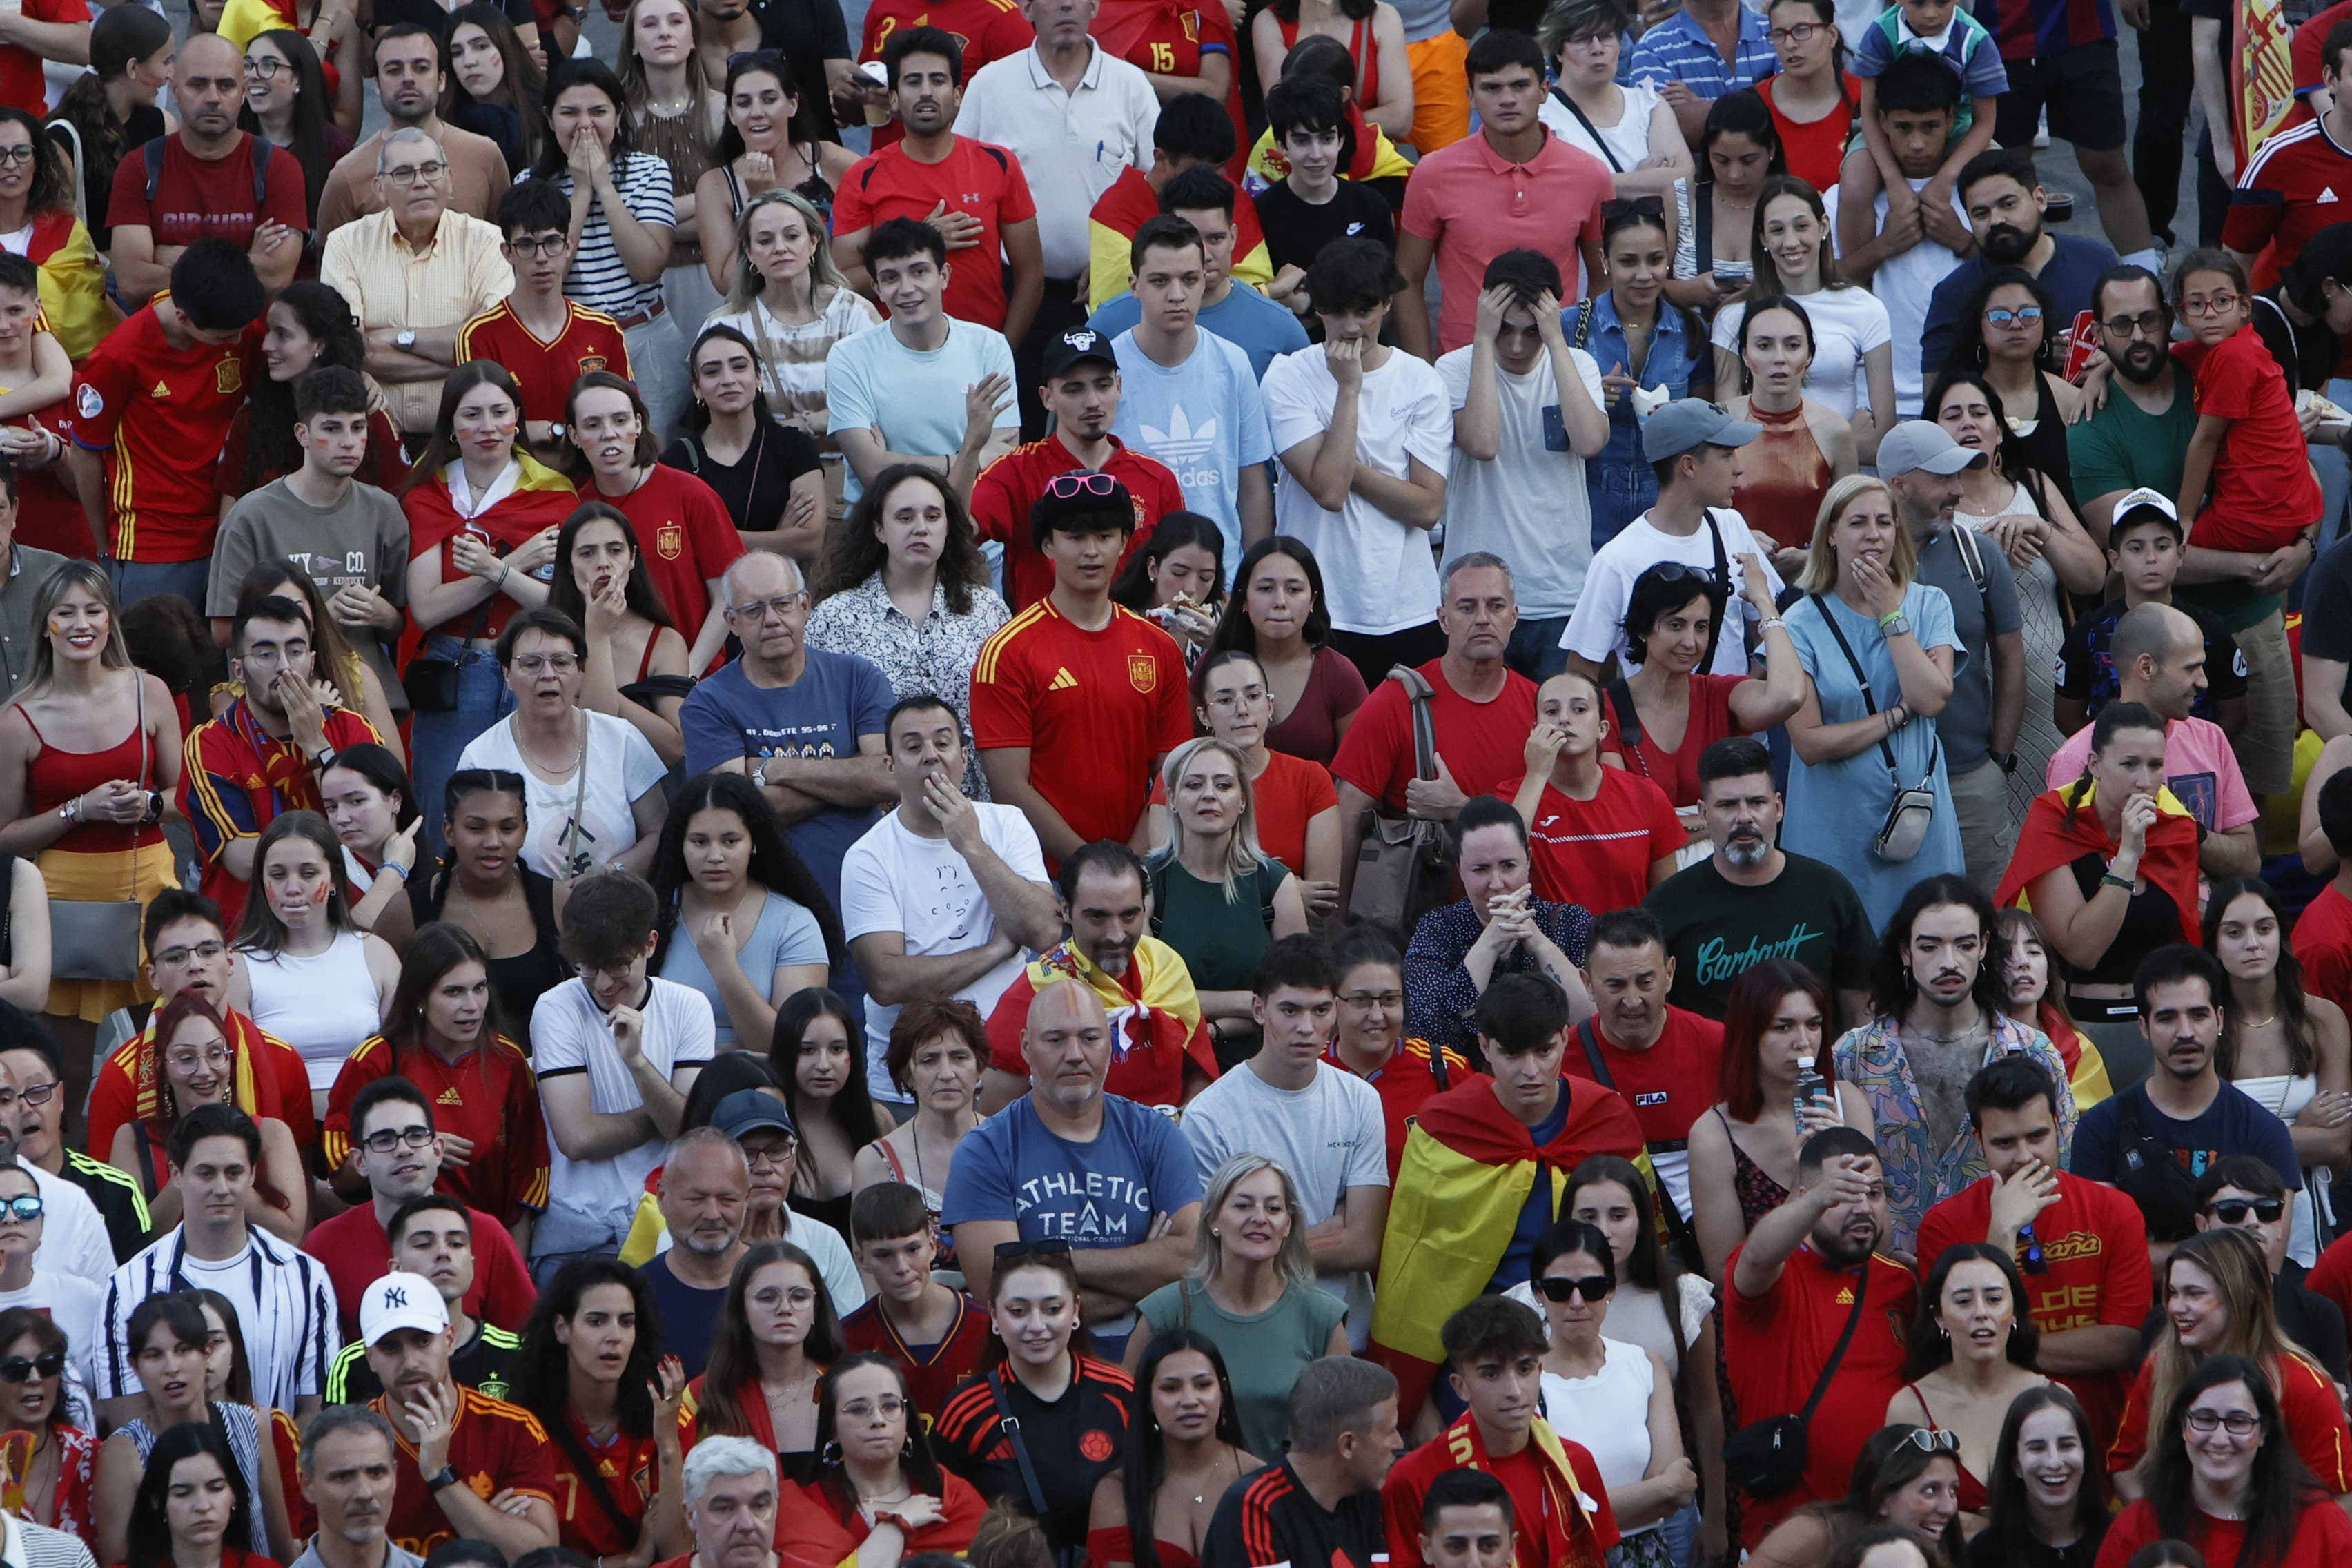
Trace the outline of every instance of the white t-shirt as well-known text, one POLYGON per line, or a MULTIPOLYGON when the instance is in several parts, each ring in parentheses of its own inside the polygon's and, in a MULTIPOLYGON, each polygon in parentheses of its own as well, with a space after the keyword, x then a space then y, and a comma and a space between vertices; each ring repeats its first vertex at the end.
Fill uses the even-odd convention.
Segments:
MULTIPOLYGON (((667 1158, 668 1142, 657 1137, 615 1156, 584 1162, 569 1159, 551 1135, 550 1205, 533 1230, 533 1257, 598 1248, 616 1250, 628 1231, 649 1173, 667 1158)), ((584 982, 575 977, 541 994, 533 1011, 530 1030, 534 1070, 542 1085, 551 1078, 584 1072, 591 1085, 593 1110, 614 1115, 642 1108, 642 1096, 613 1042, 609 1016, 595 1003, 584 982)), ((709 1003, 698 991, 654 976, 640 1009, 645 1018, 644 1055, 674 1085, 681 1068, 700 1068, 715 1055, 715 1026, 709 1003)))
MULTIPOLYGON (((1591 554, 1591 507, 1583 460, 1562 443, 1559 450, 1546 449, 1547 409, 1556 424, 1560 398, 1549 352, 1528 374, 1514 375, 1496 365, 1501 429, 1500 448, 1495 459, 1480 460, 1456 450, 1446 497, 1445 562, 1484 550, 1512 563, 1515 591, 1522 618, 1566 617, 1579 600, 1591 554)), ((1465 346, 1443 355, 1435 364, 1453 409, 1458 412, 1468 401, 1474 346, 1465 346)), ((1569 353, 1595 407, 1603 406, 1602 382, 1597 363, 1587 352, 1571 346, 1569 353)))
POLYGON ((34 1256, 37 1276, 60 1273, 73 1275, 101 1288, 115 1269, 114 1254, 104 1219, 93 1202, 78 1184, 26 1162, 21 1165, 33 1179, 45 1204, 43 1238, 34 1256))
MULTIPOLYGON (((1868 289, 1849 286, 1791 297, 1803 309, 1812 329, 1816 352, 1803 385, 1803 394, 1849 419, 1866 398, 1866 381, 1863 375, 1864 355, 1892 342, 1890 318, 1886 306, 1868 289)), ((1715 346, 1736 354, 1746 307, 1744 300, 1727 305, 1717 316, 1710 340, 1715 346)))
MULTIPOLYGON (((1351 490, 1342 512, 1327 512, 1285 465, 1278 471, 1276 501, 1276 531, 1306 542, 1322 568, 1326 603, 1335 629, 1380 637, 1434 621, 1440 586, 1428 530, 1400 522, 1351 490)), ((1409 476, 1408 455, 1443 475, 1448 470, 1453 441, 1452 414, 1443 384, 1433 365, 1393 349, 1379 371, 1365 374, 1358 397, 1358 462, 1399 480, 1409 476)), ((1279 357, 1269 366, 1261 384, 1277 456, 1329 428, 1339 393, 1321 345, 1316 345, 1279 357)))
MULTIPOLYGON (((896 809, 887 814, 844 853, 841 864, 841 913, 845 941, 888 931, 901 933, 908 957, 945 955, 986 946, 997 933, 993 911, 964 858, 943 837, 927 838, 908 830, 896 809)), ((982 840, 1016 875, 1041 885, 1048 882, 1039 839, 1018 807, 974 802, 982 840)), ((900 1095, 883 1064, 891 1028, 900 1009, 867 997, 866 1008, 869 1088, 879 1096, 900 1095)), ((954 994, 975 1005, 983 1018, 992 1015, 1000 997, 1019 975, 1025 959, 1015 953, 954 994)))
POLYGON ((49 1318, 68 1339, 69 1359, 66 1384, 68 1401, 90 1399, 104 1340, 100 1323, 102 1286, 70 1274, 41 1270, 37 1267, 33 1281, 21 1291, 0 1291, 0 1312, 17 1306, 32 1309, 49 1318))
MULTIPOLYGON (((1646 510, 1593 554, 1586 573, 1584 589, 1559 646, 1597 664, 1625 650, 1622 623, 1633 581, 1649 566, 1671 561, 1711 572, 1717 563, 1714 542, 1706 521, 1688 536, 1671 536, 1654 528, 1646 510)), ((1738 558, 1743 553, 1756 554, 1776 595, 1782 585, 1772 564, 1769 542, 1758 541, 1738 510, 1716 507, 1708 515, 1720 531, 1725 562, 1736 586, 1741 575, 1738 558)), ((1727 615, 1710 673, 1744 676, 1749 673, 1748 663, 1727 615)), ((1757 618, 1753 608, 1735 595, 1733 611, 1752 622, 1757 618)))
POLYGON ((588 727, 584 796, 575 778, 556 785, 544 780, 527 764, 514 738, 512 715, 485 731, 464 747, 457 767, 502 769, 520 774, 526 782, 528 827, 524 851, 528 865, 557 881, 566 878, 575 798, 581 801, 581 847, 599 865, 610 862, 638 841, 632 804, 661 783, 668 771, 645 737, 624 719, 583 710, 588 727))
MULTIPOLYGON (((1925 235, 1911 248, 1881 263, 1874 274, 1869 287, 1886 308, 1890 322, 1896 413, 1900 419, 1920 418, 1926 385, 1921 355, 1922 339, 1931 297, 1936 287, 1960 263, 1959 255, 1925 235)), ((1832 236, 1836 234, 1840 186, 1822 193, 1832 236)), ((1889 207, 1884 190, 1874 201, 1878 228, 1884 229, 1889 207)), ((1965 228, 1968 217, 1956 194, 1950 202, 1965 228)), ((1908 181, 1915 191, 1925 187, 1927 180, 1908 181)), ((1857 392, 1866 397, 1866 385, 1857 392)))
MULTIPOLYGON (((1615 125, 1594 125, 1599 139, 1589 133, 1574 110, 1563 102, 1557 86, 1546 92, 1538 111, 1539 121, 1570 145, 1591 154, 1618 173, 1633 172, 1651 155, 1650 134, 1656 109, 1664 102, 1654 85, 1617 82, 1625 106, 1615 125)), ((1691 215, 1689 181, 1676 180, 1673 193, 1678 220, 1674 277, 1696 275, 1696 228, 1691 215)))
MULTIPOLYGON (((1299 1191, 1300 1223, 1311 1227, 1338 1214, 1348 1187, 1388 1186, 1385 1121, 1380 1094, 1369 1082, 1342 1068, 1320 1063, 1314 1081, 1303 1090, 1276 1089, 1245 1066, 1226 1072, 1187 1104, 1180 1125, 1195 1155, 1204 1192, 1218 1169, 1234 1154, 1252 1153, 1274 1160, 1290 1173, 1299 1191)), ((1361 1272, 1318 1278, 1322 1289, 1347 1300, 1351 1347, 1361 1350, 1369 1330, 1372 1281, 1361 1272)))
MULTIPOLYGON (((1653 1456, 1647 1416, 1657 1372, 1647 1352, 1636 1345, 1602 1338, 1603 1363, 1592 1377, 1570 1380, 1546 1369, 1538 1379, 1544 1415, 1560 1436, 1580 1444, 1592 1455, 1603 1489, 1626 1487, 1643 1479, 1653 1456)), ((1658 1522, 1625 1533, 1661 1528, 1658 1522)))

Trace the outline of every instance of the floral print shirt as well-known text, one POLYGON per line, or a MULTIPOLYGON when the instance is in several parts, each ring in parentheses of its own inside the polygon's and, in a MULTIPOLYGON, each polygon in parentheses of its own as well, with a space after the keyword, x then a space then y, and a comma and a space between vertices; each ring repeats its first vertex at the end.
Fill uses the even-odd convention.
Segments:
MULTIPOLYGON (((898 699, 927 691, 945 700, 960 717, 970 714, 971 677, 982 645, 1010 616, 1003 598, 984 584, 971 588, 970 613, 960 616, 949 612, 944 584, 935 584, 930 612, 919 624, 909 619, 892 603, 879 572, 856 586, 823 600, 811 611, 805 635, 810 647, 832 652, 862 656, 879 668, 898 699)), ((967 766, 964 791, 973 800, 988 799, 975 752, 967 766)))

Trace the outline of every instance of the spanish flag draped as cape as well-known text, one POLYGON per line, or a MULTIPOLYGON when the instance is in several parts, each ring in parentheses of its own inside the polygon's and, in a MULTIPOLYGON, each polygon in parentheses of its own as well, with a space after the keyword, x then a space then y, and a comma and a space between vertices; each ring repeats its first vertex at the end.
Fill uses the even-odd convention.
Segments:
MULTIPOLYGON (((2068 803, 2075 786, 2046 792, 2032 802, 1994 900, 1998 907, 2027 907, 2026 889, 2037 879, 2091 853, 2111 858, 2121 846, 2108 838, 2095 808, 2095 784, 2084 783, 2069 822, 2068 803)), ((2147 833, 2139 876, 2171 897, 2178 914, 2184 943, 2201 946, 2199 915, 2198 826, 2184 805, 2168 788, 2159 788, 2157 798, 2158 816, 2147 833)))
POLYGON ((1405 1144, 1389 1214, 1370 1336, 1371 1358, 1391 1370, 1402 1384, 1401 1414, 1417 1412, 1443 1358, 1439 1331, 1450 1314, 1487 1290, 1538 1178, 1549 1184, 1549 1203, 1555 1210, 1573 1168, 1592 1154, 1620 1154, 1649 1173, 1643 1132, 1622 1097, 1585 1079, 1564 1078, 1561 1091, 1570 1100, 1560 1132, 1538 1148, 1527 1127, 1503 1109, 1491 1080, 1479 1076, 1424 1102, 1405 1144))

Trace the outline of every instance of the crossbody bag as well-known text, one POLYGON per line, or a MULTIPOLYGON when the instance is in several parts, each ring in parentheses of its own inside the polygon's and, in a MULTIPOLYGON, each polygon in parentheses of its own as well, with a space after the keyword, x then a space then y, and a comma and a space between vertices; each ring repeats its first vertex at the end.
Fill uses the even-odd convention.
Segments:
POLYGON ((1802 1478, 1808 1453, 1810 1423, 1822 1401, 1849 1347, 1864 1313, 1870 1268, 1865 1259, 1846 1321, 1801 1410, 1774 1416, 1745 1426, 1724 1439, 1720 1450, 1727 1483, 1756 1498, 1771 1498, 1791 1490, 1802 1478))
MULTIPOLYGON (((1923 846, 1933 824, 1936 803, 1932 776, 1939 756, 1940 738, 1932 739, 1930 756, 1919 784, 1906 786, 1887 735, 1882 735, 1876 743, 1894 782, 1894 797, 1872 843, 1872 852, 1884 861, 1899 864, 1912 859, 1923 846)), ((1854 675, 1868 713, 1875 716, 1880 710, 1876 708, 1869 679, 1828 605, 1819 594, 1811 596, 1854 675)))

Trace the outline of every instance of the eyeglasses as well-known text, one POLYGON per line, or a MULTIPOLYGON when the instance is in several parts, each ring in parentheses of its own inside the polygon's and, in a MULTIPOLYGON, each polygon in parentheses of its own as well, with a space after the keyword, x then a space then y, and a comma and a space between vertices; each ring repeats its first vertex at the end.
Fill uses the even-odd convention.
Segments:
POLYGON ((1048 1237, 1036 1240, 1016 1240, 998 1243, 994 1248, 994 1262, 1000 1271, 1020 1260, 1034 1257, 1066 1257, 1071 1251, 1071 1245, 1066 1239, 1048 1237))
POLYGON ((1393 1010, 1401 1007, 1405 1000, 1401 989, 1378 992, 1359 992, 1347 994, 1339 999, 1342 1004, 1351 1008, 1367 1009, 1376 1007, 1385 1010, 1393 1010))
POLYGON ((1930 1456, 1940 1453, 1958 1454, 1960 1446, 1958 1433, 1950 1430, 1930 1430, 1923 1428, 1914 1428, 1906 1435, 1905 1441, 1930 1456))
POLYGON ((0 147, 0 166, 15 163, 33 163, 38 156, 38 149, 31 144, 0 147))
POLYGON ((277 57, 248 57, 242 60, 243 74, 247 77, 266 82, 272 80, 282 71, 290 68, 285 60, 277 57))
POLYGON ((223 1069, 234 1060, 234 1049, 224 1043, 201 1049, 191 1047, 176 1048, 167 1053, 166 1059, 170 1066, 183 1073, 192 1073, 205 1067, 223 1069))
POLYGON ((20 1196, 11 1199, 0 1199, 0 1219, 13 1218, 22 1221, 40 1219, 45 1210, 45 1200, 37 1194, 20 1196))
POLYGON ((421 1125, 413 1125, 404 1129, 384 1129, 370 1134, 362 1142, 363 1147, 374 1153, 391 1153, 404 1144, 412 1149, 421 1149, 430 1143, 436 1134, 431 1127, 421 1125))
POLYGON ((793 1160, 797 1153, 797 1139, 786 1136, 778 1146, 772 1148, 744 1148, 743 1152, 750 1170, 756 1171, 765 1168, 779 1168, 793 1160))
POLYGON ((583 979, 601 978, 617 983, 627 979, 637 960, 633 956, 606 963, 576 963, 572 967, 583 979))
POLYGON ((25 1087, 20 1090, 19 1099, 22 1103, 34 1106, 44 1105, 55 1095, 60 1086, 56 1082, 25 1087))
POLYGON ((803 602, 805 595, 802 593, 795 593, 768 600, 728 606, 727 615, 762 624, 772 616, 779 619, 788 618, 803 602))
POLYGON ((1547 1276, 1536 1281, 1537 1289, 1546 1300, 1558 1303, 1565 1303, 1580 1296, 1589 1304, 1598 1304, 1613 1291, 1614 1280, 1606 1275, 1592 1275, 1575 1279, 1547 1276))
POLYGON ((535 675, 543 671, 552 671, 559 674, 568 674, 578 668, 581 661, 578 656, 571 654, 534 654, 518 656, 513 659, 514 666, 527 673, 535 675))
POLYGON ((2242 1226, 2250 1213, 2262 1224, 2276 1223, 2284 1212, 2285 1205, 2282 1198, 2250 1200, 2234 1199, 2219 1201, 2211 1205, 2207 1212, 2228 1226, 2242 1226))
POLYGON ((151 955, 155 963, 168 967, 182 967, 194 959, 212 960, 219 958, 226 952, 226 942, 219 941, 208 941, 190 945, 174 947, 159 951, 151 955))
POLYGON ((2135 316, 2120 316, 2105 320, 2100 324, 2108 334, 2116 338, 2127 340, 2134 336, 2143 336, 2160 342, 2167 337, 2168 331, 2167 320, 2161 310, 2148 310, 2135 316))
POLYGON ((383 171, 383 177, 393 184, 404 186, 430 183, 439 178, 448 168, 447 163, 436 161, 414 165, 400 165, 383 171))
POLYGON ((2232 1436, 2247 1436, 2256 1432, 2261 1425, 2259 1416, 2253 1413, 2243 1411, 2221 1412, 2200 1406, 2188 1412, 2184 1421, 2190 1429, 2203 1433, 2210 1433, 2218 1428, 2225 1430, 2232 1436))
POLYGON ((1103 472, 1087 471, 1067 473, 1051 478, 1046 484, 1046 492, 1056 500, 1074 500, 1084 493, 1103 499, 1111 496, 1119 489, 1119 481, 1114 477, 1103 472))
POLYGON ((2044 317, 2040 306, 2031 305, 2015 309, 1997 308, 1984 311, 1984 321, 1988 326, 2005 327, 2012 324, 2033 325, 2040 323, 2044 317))
POLYGON ((1801 23, 1788 26, 1772 28, 1768 31, 1768 41, 1776 47, 1785 43, 1804 44, 1822 29, 1822 24, 1801 23))
POLYGON ((904 1399, 887 1395, 872 1401, 857 1400, 844 1405, 838 1414, 845 1420, 862 1422, 872 1419, 877 1414, 887 1419, 897 1419, 904 1415, 907 1407, 904 1399))
POLYGON ((510 255, 527 258, 555 256, 569 247, 568 237, 562 235, 550 235, 538 238, 518 237, 509 239, 505 243, 510 255))
POLYGON ((2207 298, 2192 298, 2182 300, 2180 307, 2183 313, 2192 317, 2223 314, 2234 309, 2240 301, 2238 296, 2233 293, 2225 293, 2207 298))
POLYGON ((1601 204, 1601 215, 1605 223, 1630 216, 1664 217, 1663 197, 1653 195, 1626 198, 1612 198, 1601 204))
POLYGON ((35 1375, 45 1379, 59 1376, 68 1359, 65 1352, 49 1352, 36 1358, 11 1357, 0 1361, 0 1383, 21 1384, 35 1375))

